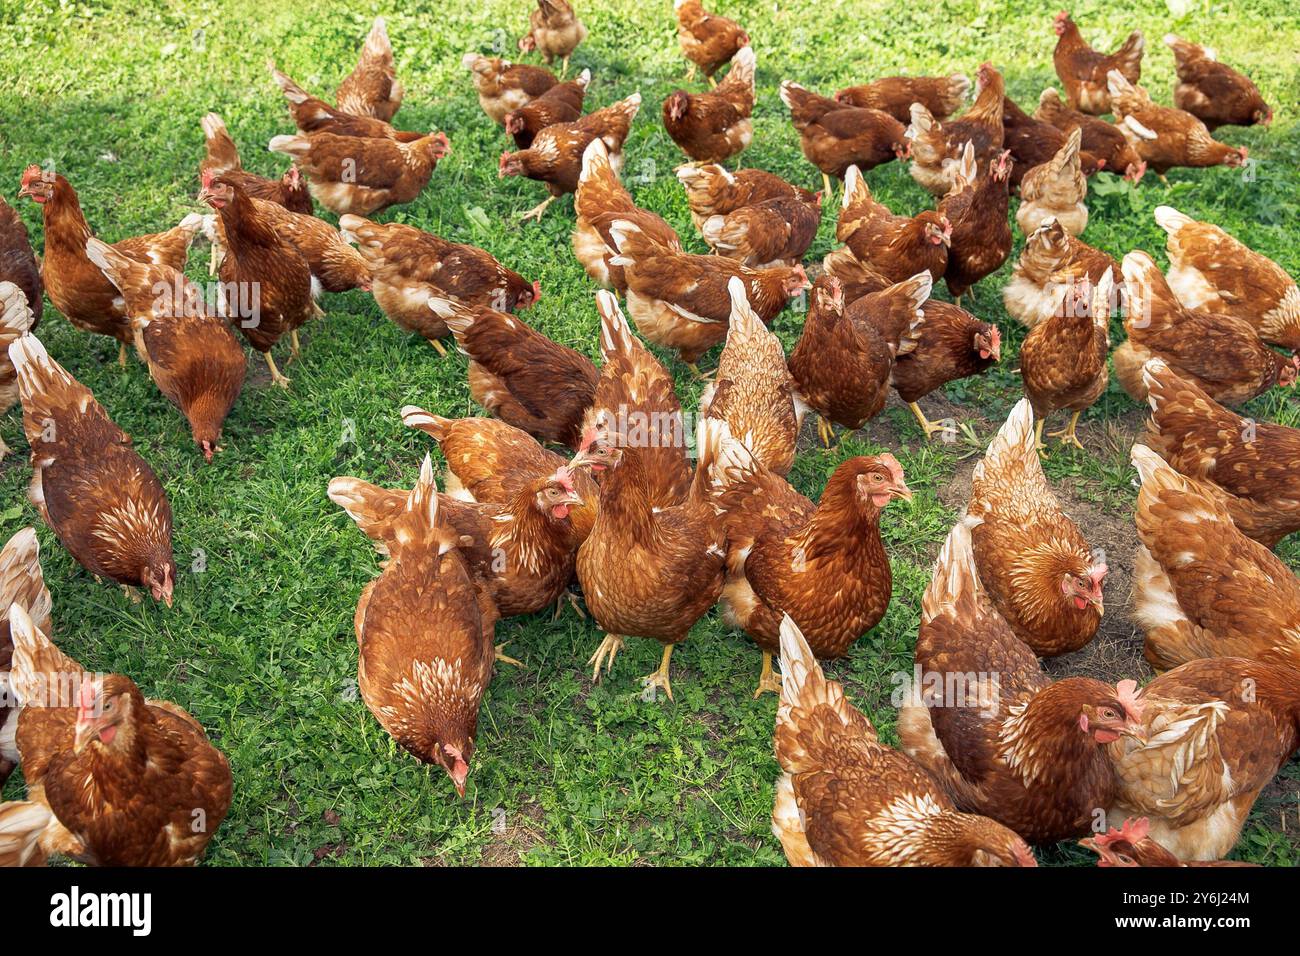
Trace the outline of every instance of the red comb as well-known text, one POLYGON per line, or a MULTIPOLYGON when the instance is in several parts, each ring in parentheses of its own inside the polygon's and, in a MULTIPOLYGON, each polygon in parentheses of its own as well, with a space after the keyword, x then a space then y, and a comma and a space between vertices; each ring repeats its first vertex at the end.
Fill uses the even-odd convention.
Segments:
POLYGON ((1118 682, 1116 686, 1117 696, 1124 708, 1135 719, 1141 719, 1144 705, 1137 695, 1137 682, 1131 679, 1118 682))
POLYGON ((42 168, 37 164, 31 164, 24 170, 21 180, 21 185, 26 186, 40 177, 42 173, 42 168))
POLYGON ((562 486, 567 493, 572 494, 577 494, 572 471, 565 465, 561 465, 557 470, 553 476, 553 480, 562 486))
POLYGON ((1124 821, 1119 831, 1121 836, 1131 844, 1135 845, 1147 838, 1150 828, 1148 817, 1136 818, 1138 819, 1129 818, 1124 821))
POLYGON ((201 177, 202 187, 206 189, 210 188, 215 178, 214 173, 210 170, 203 170, 201 177))
POLYGON ((97 698, 94 681, 88 678, 82 681, 79 689, 78 712, 78 721, 87 721, 95 716, 97 698))

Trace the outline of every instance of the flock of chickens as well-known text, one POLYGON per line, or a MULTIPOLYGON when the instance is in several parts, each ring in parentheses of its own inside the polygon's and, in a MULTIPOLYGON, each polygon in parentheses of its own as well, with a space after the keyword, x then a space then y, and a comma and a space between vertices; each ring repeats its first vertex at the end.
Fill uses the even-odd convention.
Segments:
MULTIPOLYGON (((166 232, 108 244, 92 235, 72 184, 54 169, 28 168, 20 186, 45 218, 40 267, 21 221, 0 199, 0 337, 7 346, 0 406, 21 401, 33 472, 29 497, 60 542, 90 572, 171 605, 175 574, 167 494, 105 409, 34 337, 44 296, 76 327, 133 346, 210 461, 246 376, 241 332, 286 388, 271 349, 317 315, 320 292, 365 289, 395 323, 467 355, 470 394, 495 417, 451 419, 408 405, 402 420, 437 441, 448 470, 440 493, 427 455, 414 489, 388 489, 340 476, 327 489, 386 560, 356 606, 359 690, 378 722, 415 758, 443 767, 462 795, 473 758, 479 702, 503 653, 492 638, 497 619, 562 607, 574 580, 604 638, 588 662, 598 680, 631 636, 663 643, 662 664, 645 682, 671 699, 672 650, 714 604, 763 651, 757 692, 777 692, 775 832, 792 864, 1034 866, 1030 845, 1083 837, 1105 865, 1188 865, 1218 861, 1232 850, 1256 796, 1300 745, 1300 582, 1269 549, 1300 526, 1300 431, 1242 418, 1227 407, 1296 381, 1300 343, 1300 292, 1283 270, 1215 227, 1161 206, 1171 267, 1166 278, 1143 251, 1116 260, 1085 243, 1087 176, 1246 162, 1246 152, 1214 140, 1212 128, 1271 121, 1255 85, 1198 46, 1169 36, 1178 64, 1175 109, 1154 103, 1140 86, 1142 35, 1107 57, 1087 47, 1067 13, 1057 14, 1055 63, 1066 97, 1045 90, 1032 117, 1005 96, 1001 74, 982 64, 973 105, 957 116, 971 85, 964 76, 885 78, 824 97, 786 80, 779 93, 826 188, 816 195, 760 170, 722 167, 751 143, 756 57, 747 32, 692 0, 674 0, 682 51, 714 88, 668 96, 661 121, 691 161, 676 171, 710 255, 690 255, 669 223, 635 202, 618 177, 640 95, 583 114, 590 71, 564 82, 542 67, 465 55, 484 112, 514 140, 498 171, 543 182, 550 195, 529 217, 574 193, 573 252, 597 284, 601 364, 550 340, 517 317, 543 293, 483 250, 366 217, 417 197, 450 147, 444 133, 403 132, 390 125, 404 97, 382 17, 331 106, 270 65, 298 131, 269 142, 294 163, 278 181, 248 173, 220 116, 205 116, 200 200, 213 209, 166 232), (814 503, 787 483, 803 416, 816 411, 824 442, 880 413, 892 387, 934 435, 918 401, 947 382, 982 372, 1000 360, 1000 330, 961 308, 961 296, 1011 255, 1011 192, 1027 242, 1003 295, 1010 314, 1031 328, 1020 355, 1025 396, 975 469, 969 507, 944 544, 923 601, 914 686, 898 717, 902 752, 888 747, 817 661, 841 657, 885 615, 893 585, 879 522, 890 501, 912 495, 892 454, 844 460, 814 503), (1138 471, 1136 607, 1155 681, 1050 680, 1037 659, 1083 648, 1099 629, 1107 567, 1054 497, 1039 464, 1044 419, 1068 410, 1063 442, 1106 388, 1109 357, 1125 390, 1152 407, 1147 436, 1131 452, 1138 471), (873 198, 863 172, 896 159, 936 198, 936 209, 898 216, 873 198), (634 332, 690 364, 724 345, 690 429, 669 374, 634 332), (812 284, 802 265, 834 178, 844 179, 834 250, 812 284), (196 236, 208 238, 220 291, 214 309, 182 272, 196 236), (809 289, 801 338, 788 358, 768 324, 809 289), (1111 355, 1108 318, 1119 308, 1129 337, 1111 355), (313 215, 313 201, 340 216, 338 229, 313 215), (956 303, 930 299, 942 278, 956 303)), ((181 707, 145 698, 129 677, 88 671, 49 641, 52 604, 32 528, 15 534, 1 553, 0 783, 21 762, 29 799, 0 806, 0 861, 34 865, 55 853, 101 865, 194 863, 230 807, 232 780, 226 759, 181 707)), ((565 0, 540 0, 520 48, 564 63, 588 32, 565 0)))

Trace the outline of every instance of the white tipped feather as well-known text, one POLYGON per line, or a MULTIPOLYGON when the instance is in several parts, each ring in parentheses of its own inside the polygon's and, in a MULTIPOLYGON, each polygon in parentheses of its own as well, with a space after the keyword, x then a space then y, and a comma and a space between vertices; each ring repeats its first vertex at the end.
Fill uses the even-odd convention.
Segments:
POLYGON ((844 190, 842 200, 842 209, 847 209, 851 203, 870 199, 870 192, 859 167, 855 164, 846 168, 844 183, 844 190))
POLYGON ((14 341, 30 329, 33 317, 25 293, 11 281, 0 282, 0 344, 14 341))
POLYGON ((273 137, 268 144, 268 151, 278 152, 293 156, 302 156, 309 152, 311 147, 307 137, 283 134, 273 137))
POLYGON ((1131 115, 1126 115, 1121 123, 1130 130, 1133 134, 1142 139, 1150 141, 1158 138, 1158 134, 1142 124, 1136 118, 1131 115))
POLYGON ((1172 238, 1184 227, 1195 222, 1192 218, 1167 205, 1160 205, 1154 211, 1154 218, 1158 225, 1172 238))

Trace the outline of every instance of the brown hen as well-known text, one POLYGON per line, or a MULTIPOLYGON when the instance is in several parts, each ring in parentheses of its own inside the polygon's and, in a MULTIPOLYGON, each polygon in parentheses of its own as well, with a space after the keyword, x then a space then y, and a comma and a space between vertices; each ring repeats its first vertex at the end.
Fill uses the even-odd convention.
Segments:
POLYGON ((12 606, 8 616, 14 644, 13 689, 21 706, 16 734, 29 801, 50 811, 36 836, 40 856, 57 853, 96 866, 191 866, 201 857, 230 807, 233 780, 227 759, 209 740, 200 724, 184 709, 168 701, 146 699, 129 676, 89 672, 56 648, 20 605, 12 606))
POLYGON ((1015 634, 982 592, 966 524, 958 521, 941 550, 932 581, 923 598, 921 624, 916 647, 914 682, 900 711, 897 729, 902 749, 938 780, 960 809, 986 815, 1011 828, 1032 844, 1045 844, 1090 833, 1098 810, 1112 805, 1119 785, 1105 746, 1123 737, 1143 734, 1143 709, 1133 680, 1111 686, 1091 678, 1073 677, 1053 682, 1042 670, 1033 652, 1015 634))
POLYGON ((1037 453, 1031 402, 1025 398, 1017 404, 973 472, 971 498, 964 521, 970 533, 979 578, 992 605, 1016 637, 1040 656, 1053 656, 1078 650, 1094 639, 1103 613, 1103 582, 1108 570, 1102 552, 1091 552, 1077 525, 1065 514, 1045 478, 1037 453))
POLYGON ((786 615, 781 624, 781 701, 776 718, 775 751, 783 772, 777 783, 772 826, 792 866, 1037 866, 1031 850, 1017 834, 988 818, 958 812, 949 797, 917 763, 882 743, 870 721, 848 701, 839 682, 828 681, 797 625, 786 615))
POLYGON ((912 499, 901 466, 892 455, 853 458, 841 464, 830 477, 816 506, 760 462, 741 442, 727 435, 710 480, 712 494, 721 514, 727 537, 727 575, 722 597, 724 620, 753 638, 764 655, 756 696, 781 689, 771 670, 772 655, 778 652, 780 624, 786 614, 798 623, 819 659, 843 657, 857 640, 882 620, 891 600, 892 586, 890 563, 880 536, 880 519, 886 505, 895 498, 912 499))
POLYGON ((172 511, 165 492, 154 471, 135 450, 128 435, 115 424, 90 392, 49 356, 41 342, 29 332, 9 346, 9 357, 17 371, 25 431, 31 451, 32 476, 27 497, 75 560, 97 577, 108 577, 126 587, 147 586, 153 598, 171 606, 176 570, 172 549, 172 511))

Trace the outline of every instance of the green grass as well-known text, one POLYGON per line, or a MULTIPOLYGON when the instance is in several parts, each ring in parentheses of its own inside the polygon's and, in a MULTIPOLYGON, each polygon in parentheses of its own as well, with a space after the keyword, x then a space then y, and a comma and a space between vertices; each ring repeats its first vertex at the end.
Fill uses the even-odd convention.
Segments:
MULTIPOLYGON (((293 390, 249 386, 226 424, 226 450, 208 467, 192 447, 185 424, 136 363, 120 371, 112 341, 80 334, 48 308, 40 334, 54 355, 91 388, 160 474, 173 502, 180 578, 175 609, 133 604, 74 565, 24 500, 29 469, 16 410, 0 423, 16 453, 0 466, 1 535, 38 525, 60 644, 88 666, 130 673, 147 693, 188 707, 229 755, 235 776, 234 805, 206 858, 216 864, 775 864, 784 858, 768 827, 776 764, 770 752, 775 699, 751 700, 759 653, 710 613, 674 657, 675 703, 641 701, 637 679, 657 664, 658 644, 633 639, 608 682, 594 688, 583 665, 600 639, 594 625, 571 614, 504 621, 497 633, 528 666, 501 670, 485 698, 467 799, 458 800, 446 777, 398 751, 355 694, 354 602, 378 566, 369 545, 324 494, 328 478, 345 473, 392 485, 411 483, 430 441, 402 427, 396 410, 410 402, 450 415, 482 414, 468 399, 463 357, 443 359, 384 319, 366 294, 327 297, 327 318, 308 327, 303 359, 287 367, 293 390), (207 570, 185 572, 201 553, 207 570)), ((484 247, 546 290, 528 319, 555 339, 597 356, 593 287, 568 249, 572 200, 557 202, 541 223, 518 227, 512 217, 543 198, 540 184, 495 176, 505 137, 481 112, 459 57, 467 50, 511 49, 527 18, 524 0, 416 0, 389 6, 331 0, 308 5, 188 0, 126 3, 0 0, 0 191, 13 203, 22 168, 50 160, 74 183, 93 228, 107 240, 162 229, 193 210, 203 113, 221 112, 251 169, 274 175, 284 167, 264 144, 292 126, 264 67, 268 56, 310 89, 328 96, 351 67, 373 14, 387 14, 407 95, 399 125, 447 130, 454 149, 419 200, 386 216, 484 247)), ((1158 39, 1169 30, 1216 45, 1223 60, 1251 73, 1279 115, 1272 129, 1221 131, 1260 160, 1252 183, 1235 170, 1174 170, 1169 185, 1095 180, 1087 239, 1117 256, 1141 247, 1163 262, 1164 237, 1150 214, 1162 202, 1222 225, 1296 274, 1300 140, 1295 123, 1300 20, 1280 2, 1192 3, 1180 21, 1161 3, 1080 3, 1073 10, 1088 37, 1115 43, 1135 27, 1149 38, 1143 81, 1166 103, 1172 87, 1172 56, 1158 39)), ((743 160, 811 187, 821 178, 803 159, 776 86, 787 77, 824 92, 890 72, 967 72, 988 58, 1005 71, 1010 94, 1028 106, 1053 79, 1051 6, 1021 1, 920 3, 714 0, 715 8, 745 20, 760 62, 755 142, 743 160)), ((885 620, 829 671, 892 739, 891 674, 909 669, 927 567, 955 514, 939 495, 974 449, 925 445, 907 410, 892 406, 862 437, 849 436, 831 453, 804 443, 792 480, 813 497, 841 459, 886 447, 901 458, 917 498, 912 508, 891 506, 883 524, 896 571, 894 601, 885 620)), ((601 106, 640 89, 645 101, 626 150, 637 201, 665 215, 691 247, 702 250, 671 169, 683 159, 659 124, 659 104, 685 74, 668 1, 586 0, 579 8, 592 34, 573 62, 594 72, 588 105, 601 106)), ((1108 449, 1103 427, 1131 437, 1138 411, 1115 385, 1088 415, 1090 454, 1053 454, 1048 475, 1097 512, 1128 518, 1134 493, 1124 447, 1108 449)), ((975 289, 972 307, 1005 330, 1003 367, 947 389, 985 441, 1018 397, 1018 326, 1008 323, 999 295, 1010 266, 975 289)), ((1294 763, 1249 823, 1239 855, 1259 862, 1296 865, 1294 763)), ((876 194, 897 211, 917 212, 931 201, 895 163, 868 175, 876 194)), ((1296 398, 1271 394, 1250 406, 1254 415, 1300 425, 1296 398)), ((797 338, 801 317, 786 311, 776 325, 788 347, 797 338)), ((700 392, 680 364, 670 363, 688 407, 700 392)), ((1087 863, 1083 852, 1067 847, 1041 854, 1045 862, 1087 863)), ((808 261, 829 251, 834 224, 828 215, 808 261)), ((39 212, 25 200, 18 206, 40 247, 39 212)), ((207 255, 196 250, 190 273, 200 279, 207 255)), ((1293 540, 1281 553, 1300 567, 1300 547, 1293 540)))

